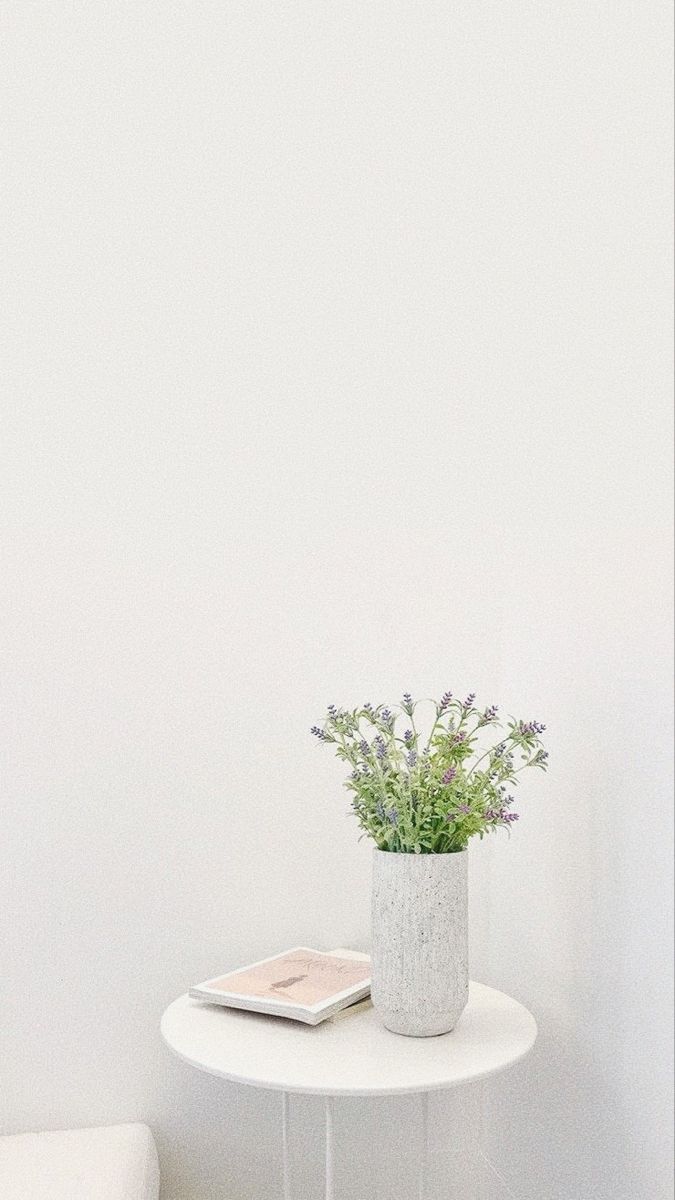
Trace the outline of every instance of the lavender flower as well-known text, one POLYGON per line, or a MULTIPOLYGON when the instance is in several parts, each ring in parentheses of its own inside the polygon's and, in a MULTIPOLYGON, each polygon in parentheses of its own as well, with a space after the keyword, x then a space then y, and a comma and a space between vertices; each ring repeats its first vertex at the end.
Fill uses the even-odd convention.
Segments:
POLYGON ((520 721, 518 725, 518 731, 522 734, 526 736, 538 735, 542 733, 546 730, 546 725, 535 720, 525 723, 520 721))
POLYGON ((470 709, 473 705, 476 698, 475 693, 471 692, 463 702, 463 708, 466 710, 470 709))
POLYGON ((360 752, 364 755, 368 755, 370 751, 370 746, 366 739, 362 739, 359 744, 359 748, 360 752))
POLYGON ((456 767, 452 766, 445 771, 442 777, 441 782, 446 785, 451 784, 457 775, 457 771, 456 767))
POLYGON ((330 740, 324 731, 324 730, 317 726, 313 726, 310 731, 312 735, 313 735, 322 741, 326 741, 330 740))
POLYGON ((407 756, 407 762, 409 767, 411 768, 415 766, 418 758, 417 751, 411 748, 407 756))
POLYGON ((406 744, 412 743, 413 739, 413 733, 411 729, 406 729, 403 735, 403 739, 406 744))
POLYGON ((389 823, 395 826, 398 822, 398 815, 395 809, 390 809, 387 813, 387 819, 389 823))
POLYGON ((490 724, 496 721, 498 713, 498 708, 495 704, 486 708, 479 721, 479 726, 490 724))
POLYGON ((451 701, 453 696, 452 692, 448 690, 443 695, 440 702, 439 709, 440 712, 444 712, 448 707, 451 701))
POLYGON ((375 748, 377 757, 381 761, 385 759, 387 754, 387 749, 383 738, 378 734, 375 738, 373 744, 375 748))

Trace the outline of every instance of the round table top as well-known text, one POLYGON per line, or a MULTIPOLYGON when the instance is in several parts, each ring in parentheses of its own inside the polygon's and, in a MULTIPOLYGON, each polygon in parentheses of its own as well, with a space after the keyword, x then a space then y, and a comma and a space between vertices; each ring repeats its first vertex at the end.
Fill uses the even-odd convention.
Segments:
POLYGON ((433 1038, 410 1038, 388 1032, 370 1005, 343 1011, 338 1017, 313 1027, 292 1020, 210 1005, 184 995, 171 1004, 162 1017, 161 1033, 169 1048, 193 1067, 234 1082, 267 1089, 326 1096, 388 1096, 442 1090, 499 1072, 525 1056, 533 1045, 538 1031, 533 1016, 520 1003, 501 992, 477 983, 471 983, 468 1004, 453 1032, 433 1038))

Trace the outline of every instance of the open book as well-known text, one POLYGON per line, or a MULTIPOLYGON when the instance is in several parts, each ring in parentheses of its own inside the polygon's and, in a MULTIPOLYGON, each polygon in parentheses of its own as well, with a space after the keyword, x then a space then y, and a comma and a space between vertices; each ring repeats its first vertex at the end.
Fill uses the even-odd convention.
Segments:
POLYGON ((189 994, 193 998, 215 1004, 295 1019, 313 1026, 333 1016, 342 1009, 366 997, 370 991, 370 959, 366 956, 347 951, 322 952, 305 947, 298 947, 192 987, 189 994))

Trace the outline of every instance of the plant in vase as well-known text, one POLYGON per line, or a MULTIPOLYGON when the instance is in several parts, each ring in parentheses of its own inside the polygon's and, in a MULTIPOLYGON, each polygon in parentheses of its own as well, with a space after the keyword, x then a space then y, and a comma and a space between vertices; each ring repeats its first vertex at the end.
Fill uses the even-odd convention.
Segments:
POLYGON ((364 833, 374 841, 372 920, 372 998, 387 1028, 410 1036, 431 1036, 452 1030, 468 1000, 468 955, 467 844, 471 837, 511 826, 517 821, 512 792, 522 771, 534 766, 546 770, 548 755, 540 740, 545 726, 536 721, 500 720, 497 707, 476 708, 474 693, 460 701, 447 691, 440 701, 414 701, 407 692, 398 706, 366 705, 350 711, 330 705, 324 723, 311 729, 318 740, 334 745, 336 754, 351 767, 345 785, 352 794, 352 808, 364 833), (426 731, 420 721, 421 705, 432 705, 426 731))

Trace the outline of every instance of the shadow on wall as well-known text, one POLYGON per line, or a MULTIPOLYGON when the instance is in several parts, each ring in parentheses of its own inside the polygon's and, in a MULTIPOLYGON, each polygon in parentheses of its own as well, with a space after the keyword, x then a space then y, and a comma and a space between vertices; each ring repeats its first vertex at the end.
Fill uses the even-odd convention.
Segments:
POLYGON ((484 1145, 487 1159, 495 1164, 517 1200, 660 1200, 667 1200, 652 1193, 646 1186, 641 1161, 644 1150, 632 1142, 630 1121, 621 1095, 599 1053, 576 1039, 572 1030, 560 1022, 559 1014, 540 1013, 540 1037, 529 1059, 485 1085, 484 1145))
MULTIPOLYGON (((564 702, 573 711, 571 692, 580 682, 569 680, 570 697, 560 696, 556 758, 562 765, 552 776, 560 802, 552 809, 535 807, 509 847, 491 846, 485 942, 478 945, 481 978, 519 998, 535 1013, 540 1035, 530 1058, 485 1087, 485 1151, 518 1200, 670 1200, 672 1194, 671 1124, 665 1110, 672 1077, 669 1071, 670 1004, 664 947, 670 944, 664 884, 670 870, 662 827, 640 829, 640 847, 633 838, 635 795, 659 796, 668 765, 656 759, 652 778, 632 763, 632 739, 640 736, 632 708, 616 703, 598 740, 584 742, 582 724, 573 728, 562 712, 564 702)), ((648 696, 634 685, 638 711, 649 712, 648 696)))

